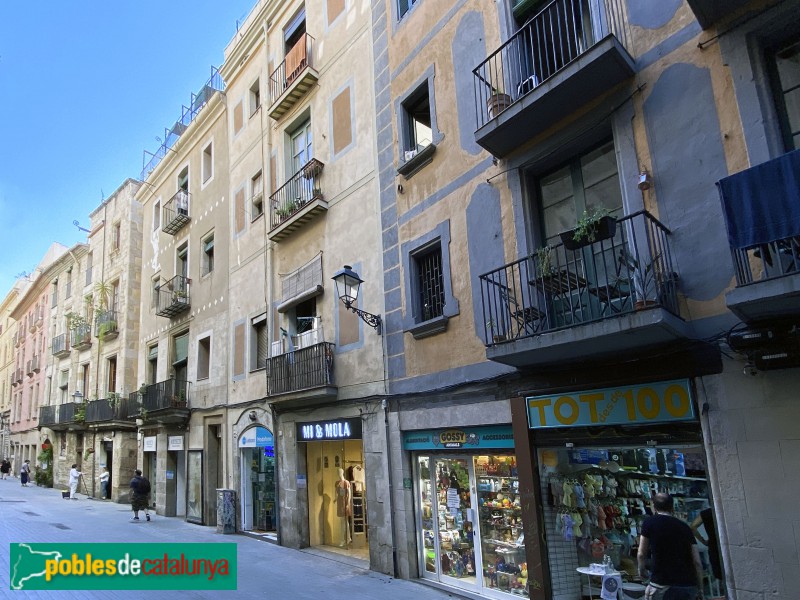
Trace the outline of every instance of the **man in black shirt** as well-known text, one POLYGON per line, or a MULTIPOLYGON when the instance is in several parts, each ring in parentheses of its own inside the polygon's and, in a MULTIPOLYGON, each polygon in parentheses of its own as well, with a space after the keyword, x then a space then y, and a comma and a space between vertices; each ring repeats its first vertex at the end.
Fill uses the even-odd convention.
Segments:
POLYGON ((656 514, 647 518, 643 523, 637 557, 639 573, 642 578, 647 578, 646 562, 648 554, 652 553, 650 581, 645 593, 646 600, 694 600, 702 597, 702 567, 694 536, 691 529, 687 524, 673 516, 674 503, 672 497, 664 493, 657 493, 653 502, 656 514))

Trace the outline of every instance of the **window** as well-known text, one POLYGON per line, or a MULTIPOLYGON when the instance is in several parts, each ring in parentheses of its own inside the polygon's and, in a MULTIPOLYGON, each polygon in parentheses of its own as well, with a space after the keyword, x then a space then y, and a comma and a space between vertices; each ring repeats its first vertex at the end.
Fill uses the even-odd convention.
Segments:
POLYGON ((423 322, 443 315, 444 299, 441 246, 437 244, 420 252, 414 256, 414 260, 417 276, 417 286, 418 296, 416 300, 423 322))
POLYGON ((202 241, 202 275, 208 275, 214 270, 214 235, 212 234, 202 241))
POLYGON ((81 365, 81 386, 80 390, 83 395, 85 402, 88 397, 89 388, 90 366, 87 362, 87 364, 81 365))
POLYGON ((119 221, 112 224, 112 251, 119 251, 121 244, 121 224, 119 221))
POLYGON ((157 383, 158 365, 158 345, 154 345, 147 348, 147 377, 146 381, 151 384, 157 383))
POLYGON ((188 277, 188 242, 185 242, 179 246, 176 251, 176 274, 184 278, 188 277))
POLYGON ((174 337, 174 359, 172 363, 172 368, 174 372, 174 379, 180 382, 184 382, 188 381, 187 368, 188 367, 189 333, 185 332, 174 337))
POLYGON ((291 137, 291 142, 292 162, 290 166, 291 174, 299 172, 304 165, 310 161, 313 156, 313 150, 311 128, 310 121, 306 121, 295 130, 291 137))
POLYGON ((202 158, 202 178, 204 184, 208 182, 213 175, 213 142, 210 142, 203 151, 202 158))
POLYGON ((770 53, 770 74, 785 152, 800 149, 800 40, 795 36, 791 40, 780 45, 770 53))
POLYGON ((51 302, 51 308, 55 308, 58 303, 58 282, 57 280, 52 283, 51 302))
POLYGON ((449 221, 443 221, 434 230, 417 239, 404 243, 401 250, 403 263, 404 283, 408 302, 403 319, 404 330, 411 332, 414 337, 418 339, 444 331, 449 318, 458 314, 459 310, 458 301, 453 297, 451 284, 449 251, 450 239, 450 230, 449 221))
POLYGON ((72 295, 72 269, 71 267, 67 270, 66 275, 66 291, 65 296, 68 300, 72 295))
POLYGON ((120 281, 117 279, 111 283, 110 297, 108 299, 108 310, 113 311, 118 311, 120 307, 120 281))
POLYGON ((117 357, 113 356, 108 359, 107 364, 107 373, 106 392, 108 393, 117 392, 117 357))
POLYGON ((89 253, 87 256, 86 274, 85 283, 86 285, 90 285, 92 283, 93 275, 93 254, 89 253))
POLYGON ((160 227, 161 217, 161 205, 159 199, 154 205, 153 210, 153 231, 157 231, 160 227))
POLYGON ((257 79, 250 88, 249 93, 250 116, 252 116, 258 111, 261 106, 260 81, 261 80, 257 79))
POLYGON ((398 0, 398 18, 402 18, 419 0, 398 0))
POLYGON ((405 128, 404 147, 407 161, 412 155, 432 143, 431 112, 428 85, 427 81, 402 103, 404 112, 405 128))
POLYGON ((267 315, 264 313, 252 319, 251 341, 252 345, 251 352, 251 371, 266 368, 269 355, 269 346, 267 323, 267 315))
POLYGON ((211 344, 211 337, 207 336, 198 340, 197 371, 197 379, 206 379, 209 377, 211 344))
POLYGON ((263 187, 263 180, 262 171, 259 171, 251 180, 252 213, 252 219, 254 220, 263 214, 264 210, 263 187))
POLYGON ((189 168, 187 165, 180 173, 178 177, 178 189, 188 192, 189 190, 189 168))

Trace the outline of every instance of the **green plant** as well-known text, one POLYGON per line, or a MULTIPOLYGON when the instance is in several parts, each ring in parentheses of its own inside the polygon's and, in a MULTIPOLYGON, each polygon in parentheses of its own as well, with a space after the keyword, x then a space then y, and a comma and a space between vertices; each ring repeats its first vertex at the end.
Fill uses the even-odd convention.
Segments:
POLYGON ((75 408, 74 416, 73 421, 80 423, 85 423, 86 415, 86 408, 85 404, 81 404, 75 408))
POLYGON ((544 277, 554 274, 556 270, 552 263, 552 249, 548 244, 536 250, 536 265, 537 275, 544 277))
POLYGON ((656 266, 660 258, 660 253, 652 257, 652 259, 642 263, 638 257, 626 251, 621 259, 627 271, 627 275, 629 279, 633 284, 637 300, 642 302, 654 299, 656 294, 656 266))
POLYGON ((67 329, 72 330, 76 329, 80 327, 84 327, 88 325, 87 319, 83 316, 77 313, 69 311, 65 315, 67 329))
POLYGON ((606 208, 600 208, 590 213, 584 211, 582 216, 577 222, 572 231, 574 241, 581 241, 592 242, 596 241, 599 223, 605 217, 611 216, 611 212, 606 208))
POLYGON ((84 460, 88 460, 94 453, 95 452, 94 448, 86 448, 84 452, 83 457, 84 460))

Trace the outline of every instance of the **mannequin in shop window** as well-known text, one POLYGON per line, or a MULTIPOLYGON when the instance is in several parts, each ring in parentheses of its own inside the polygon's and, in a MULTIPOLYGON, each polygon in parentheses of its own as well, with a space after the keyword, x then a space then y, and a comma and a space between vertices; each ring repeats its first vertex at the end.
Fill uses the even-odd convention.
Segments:
POLYGON ((336 483, 336 499, 337 515, 341 524, 341 540, 339 545, 343 547, 350 544, 352 540, 350 530, 350 518, 352 514, 352 492, 350 483, 345 477, 344 469, 338 468, 339 479, 336 483))

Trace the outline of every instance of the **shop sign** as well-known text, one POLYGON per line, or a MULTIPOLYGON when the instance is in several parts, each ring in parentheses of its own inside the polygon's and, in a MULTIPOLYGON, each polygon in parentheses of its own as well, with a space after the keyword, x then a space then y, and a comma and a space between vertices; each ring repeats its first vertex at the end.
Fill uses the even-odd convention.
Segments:
POLYGON ((240 435, 238 446, 241 448, 274 448, 274 438, 272 433, 268 429, 258 426, 247 430, 240 435))
POLYGON ((688 380, 676 380, 665 382, 574 392, 565 394, 530 397, 526 398, 529 424, 530 428, 544 428, 588 426, 649 424, 693 420, 695 413, 688 380))
POLYGON ((168 451, 181 451, 184 449, 183 440, 184 440, 183 436, 168 436, 168 451))
POLYGON ((297 441, 302 442, 322 441, 348 439, 362 439, 362 425, 360 417, 313 422, 300 422, 296 423, 297 429, 297 441))
POLYGON ((429 430, 409 431, 403 433, 403 441, 404 449, 409 450, 473 449, 494 448, 514 448, 514 441, 511 426, 490 426, 488 427, 455 428, 440 430, 429 430))
POLYGON ((156 442, 157 436, 147 436, 143 438, 143 452, 156 452, 157 448, 156 447, 156 442))

